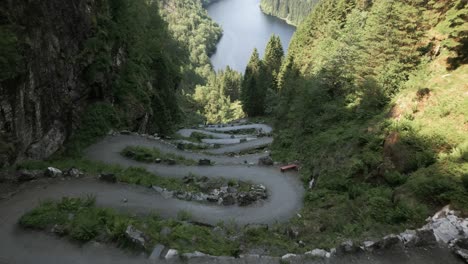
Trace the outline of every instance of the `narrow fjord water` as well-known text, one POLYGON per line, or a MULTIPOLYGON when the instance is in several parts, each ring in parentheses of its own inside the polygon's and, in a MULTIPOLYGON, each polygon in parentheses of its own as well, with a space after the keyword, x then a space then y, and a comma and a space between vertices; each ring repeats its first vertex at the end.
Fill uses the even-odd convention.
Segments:
POLYGON ((217 51, 211 58, 213 66, 216 71, 223 69, 228 66, 243 73, 254 48, 258 49, 261 56, 263 55, 266 45, 271 35, 275 34, 280 36, 285 52, 287 49, 292 36, 296 28, 277 18, 266 15, 260 10, 260 0, 221 0, 210 4, 207 8, 209 14, 223 29, 224 34, 217 46, 217 51))

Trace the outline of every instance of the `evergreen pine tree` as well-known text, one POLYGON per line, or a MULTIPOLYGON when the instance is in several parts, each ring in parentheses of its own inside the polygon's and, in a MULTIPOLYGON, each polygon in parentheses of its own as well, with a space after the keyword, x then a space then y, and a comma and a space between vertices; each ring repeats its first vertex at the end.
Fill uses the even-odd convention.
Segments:
POLYGON ((262 63, 259 56, 258 50, 254 49, 253 53, 247 66, 242 84, 241 91, 241 100, 243 104, 243 108, 245 113, 250 116, 257 116, 263 114, 264 110, 264 103, 266 92, 263 88, 262 71, 262 63))
POLYGON ((280 36, 272 35, 267 45, 263 61, 264 65, 265 77, 267 84, 267 88, 270 88, 276 91, 277 89, 277 77, 281 67, 282 61, 284 57, 284 51, 281 43, 280 36))

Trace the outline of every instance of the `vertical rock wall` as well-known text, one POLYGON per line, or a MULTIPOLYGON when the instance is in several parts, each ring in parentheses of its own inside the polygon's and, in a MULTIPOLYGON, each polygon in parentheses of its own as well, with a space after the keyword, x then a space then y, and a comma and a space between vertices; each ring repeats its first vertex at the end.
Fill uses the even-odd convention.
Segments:
POLYGON ((40 159, 47 157, 59 149, 70 134, 78 117, 84 106, 87 96, 87 88, 81 77, 86 63, 80 55, 85 41, 91 33, 94 14, 92 14, 94 0, 27 0, 21 1, 9 0, 1 4, 2 11, 2 23, 14 23, 24 59, 20 75, 14 78, 0 82, 0 132, 2 136, 4 152, 10 152, 0 157, 0 166, 8 164, 17 159, 31 158, 40 159))

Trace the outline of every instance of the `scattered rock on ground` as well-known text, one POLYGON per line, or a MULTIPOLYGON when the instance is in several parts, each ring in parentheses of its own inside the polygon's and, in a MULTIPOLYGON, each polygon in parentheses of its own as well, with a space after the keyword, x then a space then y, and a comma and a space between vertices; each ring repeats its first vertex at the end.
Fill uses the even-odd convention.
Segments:
POLYGON ((160 259, 163 252, 165 248, 165 246, 161 244, 157 244, 154 248, 150 256, 149 257, 150 260, 156 260, 160 259))
POLYGON ((143 232, 140 231, 131 225, 129 225, 126 230, 125 232, 125 236, 131 241, 137 245, 143 248, 147 247, 146 246, 147 241, 143 232))
POLYGON ((177 250, 173 249, 169 249, 166 253, 164 257, 164 259, 168 260, 171 259, 172 259, 178 256, 179 254, 177 250))
POLYGON ((53 178, 62 176, 63 175, 62 171, 56 168, 52 167, 49 167, 45 170, 44 175, 47 177, 53 178))
POLYGON ((34 180, 39 178, 44 174, 40 171, 36 170, 22 170, 18 172, 18 174, 17 181, 22 182, 24 182, 34 180))
POLYGON ((71 168, 65 172, 64 176, 68 177, 72 177, 77 178, 81 177, 85 174, 76 168, 71 168))
POLYGON ((321 249, 314 249, 314 250, 306 252, 305 255, 309 255, 314 257, 329 258, 331 257, 331 253, 325 250, 321 249))
POLYGON ((223 199, 222 204, 226 206, 234 205, 236 202, 236 201, 235 197, 231 194, 226 194, 221 198, 223 199))
POLYGON ((269 166, 270 166, 274 165, 274 162, 271 157, 267 156, 265 157, 263 157, 259 158, 258 165, 269 166))
POLYGON ((358 251, 359 248, 355 245, 354 245, 353 241, 349 240, 345 241, 346 242, 341 243, 337 250, 340 253, 353 253, 357 251, 358 251))

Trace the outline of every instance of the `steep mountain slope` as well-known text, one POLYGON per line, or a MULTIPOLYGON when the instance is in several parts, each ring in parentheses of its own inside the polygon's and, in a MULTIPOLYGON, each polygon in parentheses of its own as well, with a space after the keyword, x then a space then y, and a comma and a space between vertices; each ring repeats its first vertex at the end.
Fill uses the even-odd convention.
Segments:
POLYGON ((173 93, 180 78, 178 62, 178 46, 167 33, 166 25, 159 16, 157 4, 151 1, 104 0, 94 1, 73 0, 69 1, 49 1, 43 2, 3 1, 0 6, 0 65, 2 74, 0 78, 0 166, 13 162, 18 158, 46 158, 61 148, 64 143, 74 137, 77 144, 84 144, 91 139, 108 131, 111 127, 119 126, 135 130, 154 132, 167 130, 177 118, 177 104, 173 93))
POLYGON ((326 244, 346 237, 364 238, 421 224, 431 212, 449 203, 463 212, 468 213, 468 126, 467 46, 467 1, 427 1, 423 0, 397 1, 355 1, 333 0, 321 2, 300 26, 291 45, 288 57, 283 65, 279 80, 281 97, 278 109, 277 133, 274 143, 274 157, 285 160, 301 160, 303 164, 302 174, 306 183, 313 180, 314 188, 307 194, 303 220, 298 220, 307 234, 304 241, 326 244))

